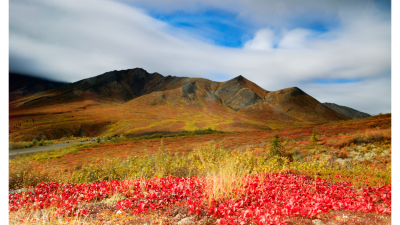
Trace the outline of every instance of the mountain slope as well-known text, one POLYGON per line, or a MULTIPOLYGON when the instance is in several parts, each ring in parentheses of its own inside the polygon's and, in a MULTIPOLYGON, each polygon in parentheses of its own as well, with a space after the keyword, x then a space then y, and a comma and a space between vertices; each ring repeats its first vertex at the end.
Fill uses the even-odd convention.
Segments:
POLYGON ((49 79, 35 77, 22 74, 15 73, 9 72, 9 101, 13 101, 24 96, 25 96, 40 92, 56 88, 67 84, 66 82, 62 82, 47 80, 49 79))
POLYGON ((269 92, 265 98, 265 101, 274 106, 275 110, 280 111, 286 114, 304 121, 321 122, 325 121, 340 120, 345 120, 350 118, 346 116, 341 114, 340 114, 329 108, 325 106, 315 99, 300 89, 296 87, 288 88, 272 92, 269 92))
POLYGON ((267 91, 243 77, 239 76, 225 82, 215 82, 208 79, 166 76, 156 73, 151 73, 139 68, 134 69, 108 72, 98 76, 86 79, 51 90, 38 93, 10 102, 10 140, 18 140, 35 138, 43 138, 52 139, 70 135, 81 136, 116 135, 122 134, 129 135, 158 131, 170 131, 191 130, 209 128, 226 131, 242 131, 265 130, 309 124, 317 122, 350 119, 324 106, 298 88, 289 88, 276 91, 267 91))
POLYGON ((372 116, 366 113, 362 112, 361 112, 351 108, 345 106, 341 106, 334 103, 321 103, 324 105, 341 114, 347 116, 351 118, 364 118, 372 116))
POLYGON ((222 101, 226 106, 236 111, 244 107, 248 106, 257 102, 262 101, 262 97, 256 94, 256 92, 249 88, 246 82, 247 80, 241 76, 240 76, 225 82, 220 83, 215 93, 222 101))

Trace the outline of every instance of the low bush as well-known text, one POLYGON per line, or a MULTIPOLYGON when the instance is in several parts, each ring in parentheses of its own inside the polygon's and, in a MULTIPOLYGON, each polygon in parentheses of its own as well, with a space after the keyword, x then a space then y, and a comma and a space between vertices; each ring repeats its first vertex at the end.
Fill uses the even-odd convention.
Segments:
POLYGON ((201 129, 192 131, 183 131, 175 133, 166 133, 168 134, 162 133, 158 133, 150 135, 140 137, 132 138, 133 140, 148 139, 153 139, 171 137, 192 136, 199 135, 216 134, 221 133, 225 133, 222 131, 220 131, 209 128, 205 129, 201 129))
POLYGON ((39 146, 48 145, 56 144, 57 142, 52 140, 48 141, 43 140, 45 139, 40 139, 42 140, 38 142, 36 139, 33 139, 37 141, 27 142, 22 141, 20 142, 9 142, 9 150, 18 149, 28 148, 33 147, 39 145, 39 146))
POLYGON ((39 143, 38 142, 39 146, 43 146, 45 143, 44 139, 41 139, 39 143))
POLYGON ((391 141, 391 130, 390 128, 388 129, 380 129, 366 130, 365 133, 361 134, 357 134, 352 137, 345 137, 338 140, 331 140, 326 143, 326 145, 339 148, 343 148, 343 147, 352 145, 353 144, 357 145, 364 144, 388 141, 391 141))

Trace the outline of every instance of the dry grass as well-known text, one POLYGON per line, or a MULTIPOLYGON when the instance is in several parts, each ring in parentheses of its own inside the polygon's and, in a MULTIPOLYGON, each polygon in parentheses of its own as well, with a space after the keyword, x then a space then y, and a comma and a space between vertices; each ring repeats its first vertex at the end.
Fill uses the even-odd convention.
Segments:
POLYGON ((205 193, 207 194, 208 198, 208 204, 213 200, 223 199, 230 198, 234 198, 241 194, 245 181, 244 177, 245 171, 240 169, 234 169, 234 162, 227 162, 220 166, 217 170, 207 172, 205 193))
POLYGON ((388 141, 391 141, 391 128, 385 129, 376 128, 374 129, 369 129, 367 130, 363 133, 358 133, 352 136, 348 137, 344 137, 338 140, 334 139, 331 140, 326 143, 329 146, 340 148, 354 144, 358 145, 360 144, 364 144, 388 141))
POLYGON ((43 182, 51 182, 58 181, 67 180, 70 175, 65 173, 57 168, 53 167, 52 165, 47 162, 42 162, 30 160, 22 161, 16 161, 16 163, 10 164, 9 169, 9 188, 11 189, 30 186, 35 186, 43 182))
POLYGON ((47 208, 39 210, 33 210, 35 211, 22 209, 9 213, 9 224, 28 225, 56 225, 89 224, 93 224, 93 220, 87 217, 77 216, 68 217, 62 216, 55 216, 53 215, 57 208, 53 207, 49 207, 51 208, 47 208))

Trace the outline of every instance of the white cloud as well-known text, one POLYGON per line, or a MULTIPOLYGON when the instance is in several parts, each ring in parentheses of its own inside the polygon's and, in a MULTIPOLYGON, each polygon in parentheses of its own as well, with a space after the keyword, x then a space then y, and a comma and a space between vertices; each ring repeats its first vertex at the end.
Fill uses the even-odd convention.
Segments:
MULTIPOLYGON (((213 78, 213 74, 225 74, 232 77, 242 75, 268 90, 273 91, 292 86, 306 87, 305 82, 316 78, 361 79, 368 83, 371 79, 370 88, 374 87, 372 81, 390 73, 391 64, 390 47, 391 36, 390 21, 379 15, 371 16, 362 12, 341 15, 347 19, 340 26, 325 33, 317 35, 305 29, 282 30, 282 37, 270 28, 260 28, 253 39, 247 41, 243 49, 219 47, 189 36, 183 31, 148 16, 141 10, 108 0, 87 0, 83 2, 77 0, 61 1, 39 0, 34 2, 19 0, 10 1, 10 58, 22 58, 32 62, 28 65, 13 68, 26 73, 33 73, 49 77, 60 76, 64 80, 71 82, 101 74, 108 71, 140 67, 150 72, 157 72, 166 75, 213 78), (271 49, 277 43, 279 48, 271 49)), ((384 111, 390 108, 390 86, 385 83, 377 84, 374 90, 377 98, 389 100, 379 107, 384 111)), ((342 92, 339 85, 328 85, 320 89, 334 97, 331 102, 344 105, 341 101, 342 92)), ((260 0, 238 11, 245 14, 254 10, 254 18, 261 16, 259 10, 266 7, 260 0)), ((366 83, 355 83, 351 90, 358 92, 354 96, 370 96, 371 91, 361 87, 366 83)), ((351 101, 347 106, 351 107, 356 104, 370 105, 367 98, 360 97, 351 101)), ((288 1, 284 8, 284 12, 295 9, 296 3, 288 1)), ((244 2, 235 1, 228 6, 233 9, 244 2)), ((325 94, 312 91, 311 95, 318 99, 325 94)), ((328 3, 322 7, 335 11, 328 3)), ((305 3, 302 7, 310 7, 305 3)), ((266 21, 271 18, 267 14, 266 21)), ((313 86, 312 90, 319 89, 313 86)))
POLYGON ((338 84, 332 88, 327 85, 309 84, 302 85, 302 90, 314 97, 318 96, 317 100, 321 102, 328 102, 349 107, 372 115, 376 115, 380 113, 387 113, 391 112, 391 80, 389 76, 354 83, 338 84))
POLYGON ((262 29, 258 31, 257 32, 254 38, 245 43, 244 47, 245 49, 260 50, 269 50, 273 48, 274 44, 274 40, 275 36, 273 31, 269 29, 262 29))
POLYGON ((313 32, 309 30, 300 28, 296 28, 296 29, 290 31, 285 34, 282 39, 279 43, 279 47, 282 48, 303 48, 307 46, 307 39, 313 32))

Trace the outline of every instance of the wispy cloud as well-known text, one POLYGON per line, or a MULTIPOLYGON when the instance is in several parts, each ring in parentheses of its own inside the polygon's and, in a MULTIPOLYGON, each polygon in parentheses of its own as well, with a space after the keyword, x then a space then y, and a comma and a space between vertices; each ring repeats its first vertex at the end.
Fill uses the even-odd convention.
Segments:
POLYGON ((10 2, 10 70, 61 79, 67 81, 75 81, 100 74, 107 71, 141 67, 151 72, 158 72, 165 75, 200 77, 212 79, 232 78, 238 75, 243 75, 268 90, 276 90, 292 86, 298 86, 322 102, 325 95, 315 90, 322 90, 335 96, 330 101, 340 104, 342 92, 337 88, 352 85, 352 91, 347 93, 347 98, 354 98, 347 106, 373 114, 390 109, 390 83, 391 59, 391 28, 390 13, 385 4, 379 5, 371 1, 339 1, 335 4, 330 1, 298 1, 186 1, 180 0, 158 1, 143 1, 78 0, 61 1, 39 0, 33 1, 15 0, 10 2), (370 90, 362 88, 368 82, 381 99, 389 99, 381 108, 374 109, 370 106, 370 90), (319 83, 315 80, 326 81, 360 81, 358 82, 343 82, 319 83), (381 79, 386 82, 371 82, 381 79), (353 107, 360 104, 360 108, 353 107))

